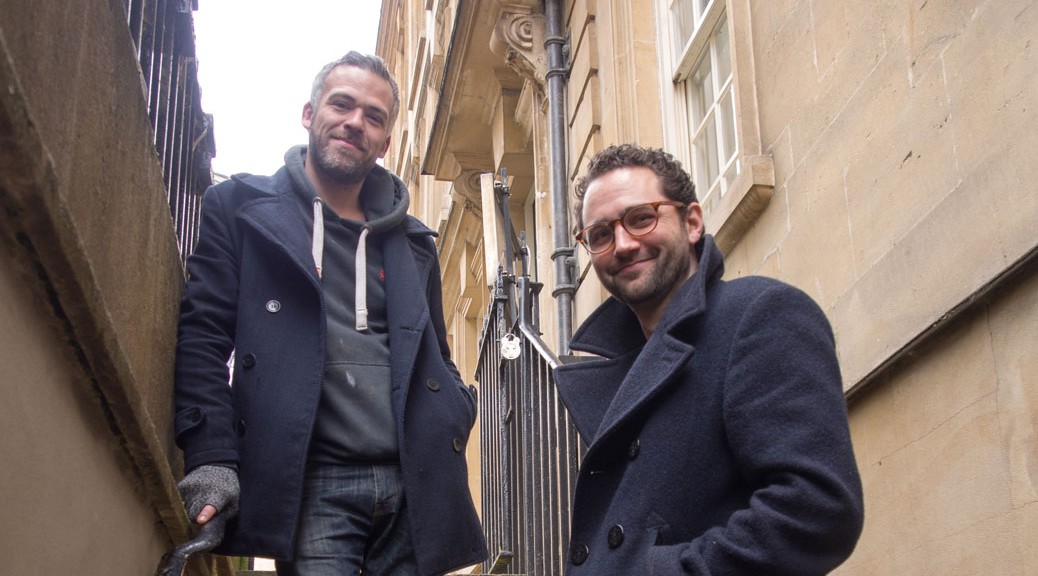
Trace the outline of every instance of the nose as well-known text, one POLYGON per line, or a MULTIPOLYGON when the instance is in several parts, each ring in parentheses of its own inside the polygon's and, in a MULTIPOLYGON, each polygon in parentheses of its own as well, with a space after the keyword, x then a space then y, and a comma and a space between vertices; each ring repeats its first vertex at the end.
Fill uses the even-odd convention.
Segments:
POLYGON ((633 236, 618 222, 614 224, 613 250, 615 255, 620 255, 637 250, 639 246, 639 242, 637 238, 633 236))
POLYGON ((353 109, 347 112, 344 116, 343 123, 350 128, 357 131, 362 130, 364 125, 364 112, 362 108, 358 107, 354 107, 353 109))

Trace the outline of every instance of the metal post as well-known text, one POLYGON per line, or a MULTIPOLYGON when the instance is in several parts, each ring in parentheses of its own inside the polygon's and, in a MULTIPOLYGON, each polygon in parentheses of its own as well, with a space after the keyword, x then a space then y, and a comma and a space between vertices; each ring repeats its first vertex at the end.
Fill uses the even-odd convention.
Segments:
POLYGON ((561 8, 559 0, 545 0, 546 28, 545 48, 548 56, 548 68, 546 75, 548 86, 549 128, 552 200, 553 204, 553 230, 554 250, 551 257, 555 265, 556 288, 552 291, 557 303, 558 323, 558 355, 569 354, 569 342, 572 331, 572 318, 573 298, 576 288, 574 281, 574 246, 569 233, 569 207, 565 134, 566 127, 564 93, 565 80, 568 73, 564 58, 564 47, 566 41, 561 32, 561 8))

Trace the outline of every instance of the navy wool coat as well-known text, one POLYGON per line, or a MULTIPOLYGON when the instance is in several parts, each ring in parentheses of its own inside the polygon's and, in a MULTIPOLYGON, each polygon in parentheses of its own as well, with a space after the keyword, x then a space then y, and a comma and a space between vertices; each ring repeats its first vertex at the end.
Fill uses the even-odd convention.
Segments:
MULTIPOLYGON (((232 463, 238 466, 241 491, 239 516, 230 523, 219 553, 291 559, 300 511, 304 472, 324 371, 326 329, 323 296, 311 254, 311 224, 305 220, 285 167, 271 177, 244 176, 214 186, 204 196, 199 241, 188 265, 189 279, 182 307, 175 380, 175 433, 188 470, 204 464, 232 463), (228 386, 227 358, 235 350, 233 386, 228 386)), ((431 231, 409 215, 400 227, 384 233, 385 282, 391 353, 391 386, 410 527, 421 574, 435 574, 485 559, 485 543, 470 494, 464 448, 475 419, 475 402, 449 356, 442 313, 439 267, 431 231)), ((406 194, 400 181, 378 166, 376 176, 389 183, 387 193, 406 194)))
POLYGON ((567 576, 821 575, 839 565, 852 552, 863 525, 862 491, 849 435, 845 400, 830 327, 820 308, 802 291, 762 276, 722 282, 723 258, 708 235, 700 243, 699 268, 670 303, 659 325, 646 343, 637 319, 627 306, 610 297, 576 332, 570 347, 601 357, 559 366, 555 375, 559 391, 588 449, 579 471, 573 506, 567 576))

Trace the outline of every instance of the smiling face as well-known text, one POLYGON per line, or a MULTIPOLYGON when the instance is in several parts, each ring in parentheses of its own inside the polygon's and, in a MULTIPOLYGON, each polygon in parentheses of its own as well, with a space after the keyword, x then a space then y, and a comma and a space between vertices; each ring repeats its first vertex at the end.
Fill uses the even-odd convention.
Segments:
POLYGON ((388 82, 368 70, 353 66, 343 65, 335 68, 329 73, 316 108, 309 102, 304 105, 302 123, 309 133, 308 166, 330 179, 345 184, 355 184, 362 182, 378 158, 383 157, 389 146, 390 111, 393 101, 392 89, 388 82))
MULTIPOLYGON (((657 227, 647 234, 635 238, 619 224, 614 224, 612 247, 591 256, 592 263, 601 282, 611 294, 626 304, 635 312, 647 334, 651 332, 667 304, 681 286, 696 270, 697 262, 694 247, 704 233, 700 206, 692 202, 684 213, 674 206, 660 206, 657 227)), ((650 168, 638 166, 621 168, 599 175, 587 185, 582 212, 582 222, 587 225, 615 220, 631 206, 669 199, 663 192, 660 180, 650 168)))

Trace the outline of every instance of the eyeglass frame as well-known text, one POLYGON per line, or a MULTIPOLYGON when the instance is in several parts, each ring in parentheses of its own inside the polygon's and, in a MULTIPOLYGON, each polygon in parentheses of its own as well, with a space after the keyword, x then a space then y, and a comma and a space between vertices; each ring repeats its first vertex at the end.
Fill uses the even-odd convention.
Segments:
POLYGON ((627 208, 621 213, 619 217, 605 222, 600 222, 589 225, 577 232, 575 239, 586 249, 589 254, 599 254, 606 251, 615 244, 615 229, 617 222, 621 225, 626 233, 633 237, 638 238, 648 235, 655 230, 659 223, 660 218, 659 207, 666 205, 673 206, 678 209, 679 213, 688 209, 688 204, 673 200, 662 200, 634 205, 627 208), (651 228, 640 233, 635 233, 628 229, 624 221, 628 214, 635 210, 647 206, 651 207, 656 218, 651 228), (590 246, 585 240, 585 232, 597 226, 606 226, 611 232, 610 242, 600 250, 593 251, 590 246))

